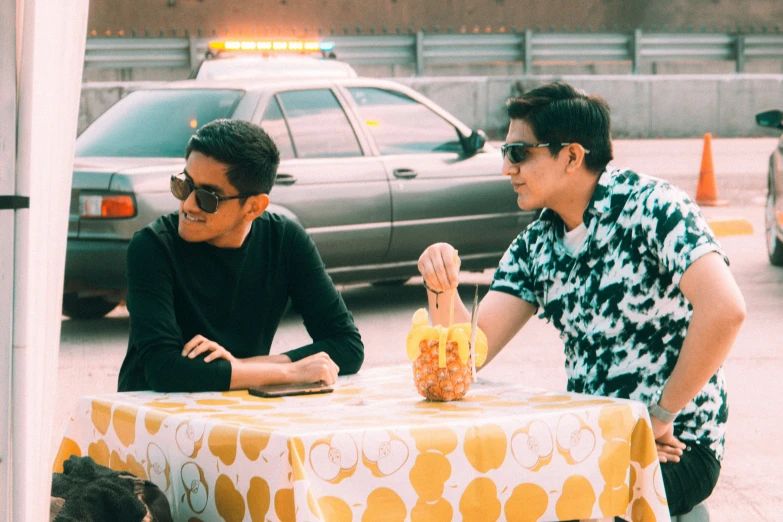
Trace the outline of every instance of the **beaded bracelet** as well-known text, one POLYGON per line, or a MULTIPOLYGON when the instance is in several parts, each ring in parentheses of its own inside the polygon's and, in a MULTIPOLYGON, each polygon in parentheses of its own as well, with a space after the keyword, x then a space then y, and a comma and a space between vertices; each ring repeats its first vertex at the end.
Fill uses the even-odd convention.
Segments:
POLYGON ((436 309, 438 309, 438 303, 439 295, 440 295, 445 292, 441 291, 436 291, 430 288, 426 283, 426 281, 423 281, 423 285, 427 291, 428 291, 436 295, 436 309))

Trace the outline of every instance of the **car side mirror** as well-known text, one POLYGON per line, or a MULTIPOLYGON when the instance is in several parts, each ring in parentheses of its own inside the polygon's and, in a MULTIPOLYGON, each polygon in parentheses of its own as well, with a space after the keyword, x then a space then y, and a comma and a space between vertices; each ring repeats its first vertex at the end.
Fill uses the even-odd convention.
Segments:
POLYGON ((768 110, 756 114, 756 123, 760 126, 769 127, 777 129, 783 129, 783 111, 779 110, 768 110))
POLYGON ((475 154, 483 148, 487 139, 486 134, 481 130, 473 130, 469 136, 465 137, 460 134, 460 140, 466 156, 469 157, 475 154))

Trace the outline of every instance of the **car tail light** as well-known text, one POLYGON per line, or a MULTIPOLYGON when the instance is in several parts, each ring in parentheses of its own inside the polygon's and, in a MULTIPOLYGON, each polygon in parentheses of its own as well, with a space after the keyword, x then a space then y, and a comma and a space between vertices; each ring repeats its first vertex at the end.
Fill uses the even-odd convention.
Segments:
POLYGON ((135 201, 132 195, 124 194, 81 194, 79 200, 79 216, 83 218, 128 218, 136 215, 135 201))

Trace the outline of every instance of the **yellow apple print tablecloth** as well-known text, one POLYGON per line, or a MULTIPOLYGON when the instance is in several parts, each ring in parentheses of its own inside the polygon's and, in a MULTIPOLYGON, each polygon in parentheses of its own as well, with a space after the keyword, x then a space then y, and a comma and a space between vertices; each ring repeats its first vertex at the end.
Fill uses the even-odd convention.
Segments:
POLYGON ((195 394, 139 392, 82 397, 71 419, 53 468, 62 472, 62 463, 71 455, 88 455, 101 464, 151 480, 167 495, 175 520, 185 522, 208 521, 435 522, 457 520, 472 522, 562 520, 598 518, 624 514, 628 520, 647 522, 670 520, 647 409, 641 403, 557 392, 479 380, 463 400, 447 403, 426 402, 415 391, 410 367, 375 368, 341 379, 333 394, 267 399, 250 396, 246 391, 195 394))

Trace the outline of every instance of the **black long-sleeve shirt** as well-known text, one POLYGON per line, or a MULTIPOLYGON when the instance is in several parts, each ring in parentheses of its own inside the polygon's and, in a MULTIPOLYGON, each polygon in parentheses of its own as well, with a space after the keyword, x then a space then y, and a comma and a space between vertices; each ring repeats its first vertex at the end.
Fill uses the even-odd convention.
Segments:
POLYGON ((363 361, 364 348, 351 314, 327 273, 314 243, 300 225, 280 215, 265 213, 253 222, 251 230, 240 249, 218 248, 203 242, 189 243, 178 237, 178 213, 173 213, 160 218, 134 235, 127 251, 127 305, 130 316, 130 332, 128 350, 119 374, 118 391, 153 390, 162 392, 228 390, 231 378, 231 363, 221 358, 205 364, 206 353, 193 359, 180 355, 185 343, 198 334, 218 343, 238 358, 267 355, 290 295, 294 309, 300 312, 313 343, 285 352, 293 362, 323 350, 340 367, 340 374, 357 373, 363 361))

